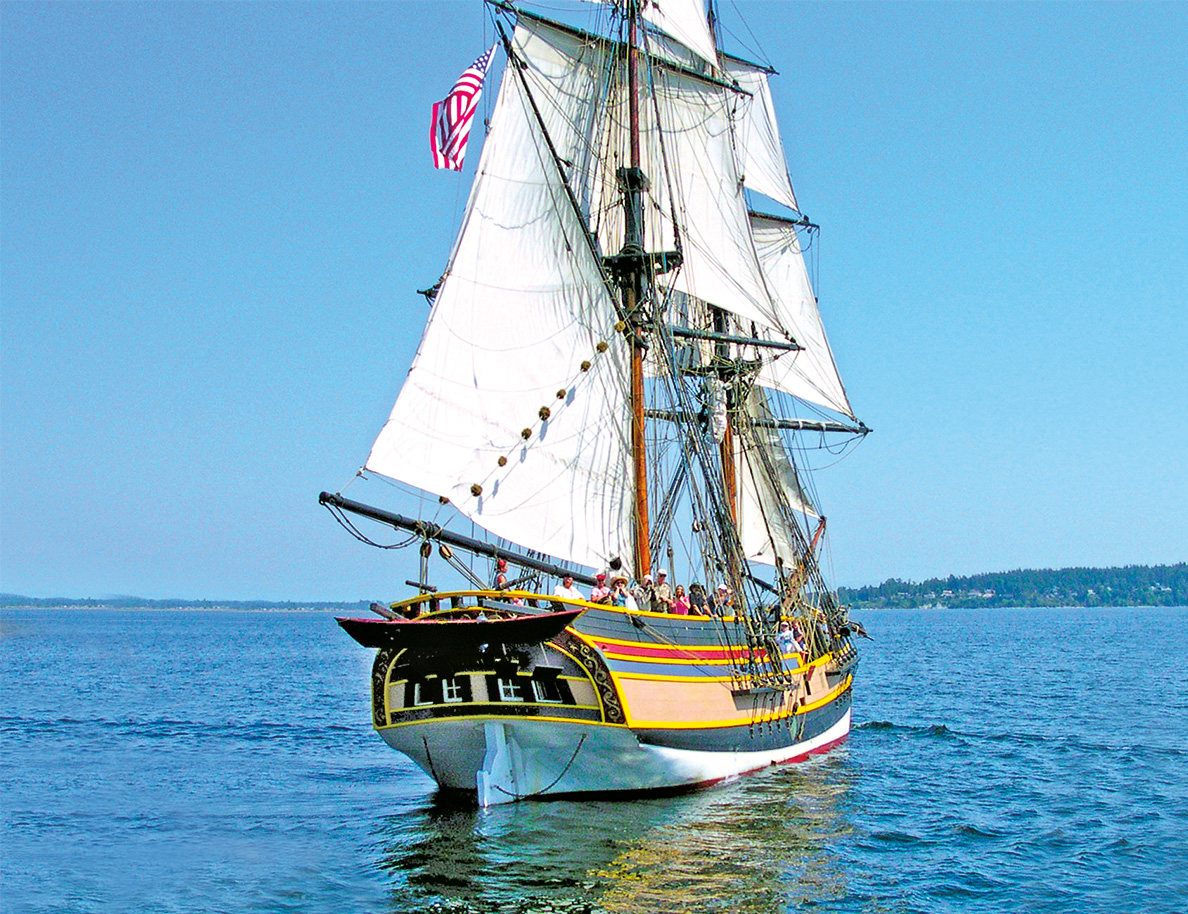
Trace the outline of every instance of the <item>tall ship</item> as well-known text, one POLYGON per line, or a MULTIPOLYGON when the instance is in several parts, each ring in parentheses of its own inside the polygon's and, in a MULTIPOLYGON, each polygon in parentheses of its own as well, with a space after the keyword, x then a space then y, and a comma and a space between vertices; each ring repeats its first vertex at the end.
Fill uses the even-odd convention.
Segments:
POLYGON ((432 306, 412 367, 361 473, 409 486, 430 509, 412 517, 324 491, 319 500, 358 538, 419 551, 419 574, 405 599, 371 606, 377 617, 338 620, 358 643, 376 650, 370 684, 374 728, 446 790, 470 792, 484 806, 530 798, 690 789, 829 750, 849 733, 858 625, 850 620, 820 571, 826 529, 809 470, 824 447, 832 457, 869 431, 855 417, 826 338, 805 259, 818 229, 799 209, 785 163, 770 87, 773 68, 720 50, 714 10, 696 0, 621 0, 595 5, 581 28, 514 6, 488 3, 498 40, 434 109, 431 140, 436 165, 459 168, 487 68, 501 58, 502 74, 459 233, 439 280, 424 292, 432 306), (400 530, 400 543, 382 543, 361 518, 400 530))

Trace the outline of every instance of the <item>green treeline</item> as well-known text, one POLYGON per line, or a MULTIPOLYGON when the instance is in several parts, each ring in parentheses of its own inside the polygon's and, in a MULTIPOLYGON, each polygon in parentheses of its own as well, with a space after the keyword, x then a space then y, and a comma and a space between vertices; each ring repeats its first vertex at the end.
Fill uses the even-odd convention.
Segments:
POLYGON ((1188 562, 1171 565, 1145 566, 1136 565, 1114 568, 1023 569, 1005 572, 931 579, 916 583, 893 578, 879 585, 856 588, 839 588, 840 601, 855 608, 968 607, 1089 606, 1188 606, 1188 562))

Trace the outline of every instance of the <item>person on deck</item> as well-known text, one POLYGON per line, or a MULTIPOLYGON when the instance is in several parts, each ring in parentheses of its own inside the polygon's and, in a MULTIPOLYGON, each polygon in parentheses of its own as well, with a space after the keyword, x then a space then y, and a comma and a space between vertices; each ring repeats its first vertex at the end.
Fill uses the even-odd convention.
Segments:
POLYGON ((787 621, 782 621, 779 626, 779 631, 777 637, 777 641, 782 653, 786 653, 795 652, 799 653, 804 651, 804 647, 790 625, 787 621))
MULTIPOLYGON (((493 586, 495 590, 502 591, 508 588, 509 583, 507 575, 507 561, 501 558, 496 561, 495 575, 493 582, 493 586)), ((520 606, 524 603, 523 599, 518 597, 511 597, 510 602, 514 605, 520 606)))
POLYGON ((567 599, 586 600, 585 596, 579 589, 574 586, 574 577, 568 574, 563 577, 562 583, 556 586, 554 590, 554 596, 567 599))
POLYGON ((612 592, 611 601, 612 605, 632 611, 638 610, 638 605, 633 596, 627 588, 627 577, 619 576, 612 581, 612 592))
POLYGON ((632 589, 632 595, 634 596, 637 606, 646 611, 652 611, 654 584, 651 573, 644 575, 643 582, 632 589))
POLYGON ((686 594, 684 586, 678 584, 675 589, 672 607, 672 613, 679 615, 687 615, 690 613, 691 605, 689 597, 686 594))
POLYGON ((589 599, 592 603, 609 604, 611 601, 612 590, 606 586, 606 576, 603 572, 596 575, 596 585, 591 591, 589 599))
POLYGON ((689 594, 689 602, 691 614, 704 616, 710 614, 707 607, 707 598, 703 587, 699 582, 695 582, 690 585, 689 594))
POLYGON ((668 582, 666 569, 660 568, 657 573, 655 586, 653 590, 652 609, 656 612, 663 612, 668 613, 673 611, 673 600, 671 587, 668 582))
POLYGON ((725 584, 720 584, 715 594, 713 603, 712 614, 718 616, 729 616, 733 614, 733 596, 729 587, 725 584))

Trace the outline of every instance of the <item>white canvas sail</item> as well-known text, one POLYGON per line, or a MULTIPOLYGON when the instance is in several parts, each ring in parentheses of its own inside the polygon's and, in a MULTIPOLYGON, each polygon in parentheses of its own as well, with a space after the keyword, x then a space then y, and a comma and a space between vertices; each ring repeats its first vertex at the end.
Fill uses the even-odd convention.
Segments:
POLYGON ((786 221, 751 214, 751 229, 755 245, 778 310, 779 322, 786 327, 803 350, 784 354, 763 367, 758 383, 853 418, 853 413, 830 348, 807 272, 795 227, 786 221))
POLYGON ((631 554, 631 504, 625 344, 614 331, 615 308, 517 78, 506 72, 460 234, 416 358, 388 421, 373 446, 366 468, 450 499, 461 512, 492 533, 527 547, 589 566, 603 565, 610 557, 631 554))
POLYGON ((642 15, 663 31, 694 51, 709 63, 717 65, 718 57, 714 40, 709 28, 705 9, 702 0, 644 0, 642 15))
MULTIPOLYGON (((641 13, 644 18, 667 35, 675 39, 710 64, 716 66, 719 59, 714 40, 709 28, 707 16, 702 0, 641 0, 641 13)), ((623 0, 593 0, 621 6, 623 0)))
MULTIPOLYGON (((649 129, 644 147, 645 171, 651 176, 653 209, 644 215, 658 250, 672 249, 679 230, 685 263, 675 275, 660 277, 659 282, 771 329, 783 330, 750 235, 748 209, 736 160, 731 121, 736 107, 750 100, 728 89, 686 74, 659 67, 655 75, 661 130, 649 129)), ((644 122, 651 129, 654 113, 650 111, 644 122)))
POLYGON ((743 108, 737 127, 737 138, 740 148, 740 164, 744 186, 794 210, 799 209, 787 170, 784 152, 777 124, 768 76, 764 69, 735 58, 725 58, 723 62, 727 79, 734 79, 750 96, 750 103, 743 108))
MULTIPOLYGON (((750 97, 718 82, 657 64, 650 73, 656 103, 641 105, 641 167, 651 182, 644 213, 647 250, 675 250, 679 231, 684 264, 679 271, 658 281, 779 332, 782 328, 777 308, 771 299, 750 233, 748 209, 735 156, 732 119, 750 97)), ((570 185, 586 209, 604 254, 616 254, 623 244, 624 228, 617 169, 628 163, 626 79, 620 62, 611 61, 612 46, 522 15, 515 37, 516 51, 528 63, 527 77, 559 156, 570 165, 570 185)))
MULTIPOLYGON (((738 484, 737 521, 744 554, 750 560, 774 566, 778 557, 789 563, 802 551, 791 526, 796 521, 788 515, 788 509, 816 518, 817 513, 801 487, 794 468, 783 446, 778 430, 749 423, 739 428, 735 440, 736 477, 738 484)), ((752 422, 770 422, 773 418, 761 389, 755 388, 748 400, 745 411, 752 422)))

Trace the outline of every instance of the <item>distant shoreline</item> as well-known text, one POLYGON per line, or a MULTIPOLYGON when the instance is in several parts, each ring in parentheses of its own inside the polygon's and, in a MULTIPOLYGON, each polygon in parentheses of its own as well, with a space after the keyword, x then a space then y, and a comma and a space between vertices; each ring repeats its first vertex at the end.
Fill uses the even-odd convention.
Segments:
MULTIPOLYGON (((839 602, 853 609, 897 608, 914 609, 1009 608, 1188 607, 1188 561, 1171 565, 1135 565, 1107 568, 1034 569, 929 579, 919 583, 893 578, 880 584, 856 588, 838 587, 839 602)), ((168 610, 294 612, 332 612, 348 614, 367 614, 371 601, 364 600, 349 602, 305 601, 149 599, 131 596, 90 598, 35 597, 0 592, 0 609, 40 608, 62 610, 168 610)))
MULTIPOLYGON (((264 613, 318 613, 345 612, 354 613, 361 612, 360 608, 355 606, 338 608, 318 606, 282 606, 260 607, 240 607, 224 605, 198 606, 180 605, 163 605, 157 606, 109 604, 89 604, 83 605, 66 603, 53 605, 3 602, 0 606, 0 610, 40 610, 58 612, 121 611, 170 612, 184 611, 189 612, 241 612, 264 613)), ((361 611, 366 611, 366 603, 361 611)))
POLYGON ((935 578, 917 583, 893 578, 879 585, 856 588, 838 588, 839 601, 854 609, 897 608, 929 609, 1022 608, 1167 607, 1188 605, 1188 562, 1171 565, 1143 566, 1137 565, 1107 568, 1030 569, 959 577, 935 578))
POLYGON ((367 613, 371 601, 339 602, 305 601, 239 601, 217 600, 151 599, 133 597, 115 598, 42 598, 0 593, 0 609, 37 609, 83 611, 96 610, 151 610, 173 611, 180 610, 237 612, 314 612, 367 613))

